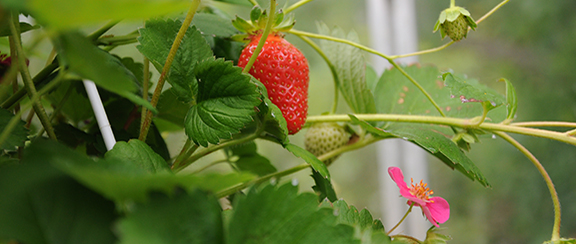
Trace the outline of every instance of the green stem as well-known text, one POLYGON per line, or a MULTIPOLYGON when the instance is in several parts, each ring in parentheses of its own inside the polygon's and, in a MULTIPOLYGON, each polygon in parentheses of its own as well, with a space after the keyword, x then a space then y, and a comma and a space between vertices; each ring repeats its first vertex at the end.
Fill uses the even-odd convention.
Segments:
MULTIPOLYGON (((576 137, 569 136, 565 133, 558 132, 540 129, 521 127, 511 125, 499 124, 485 122, 479 125, 475 125, 473 120, 469 119, 463 119, 446 117, 414 115, 390 114, 354 114, 358 119, 366 121, 382 121, 395 122, 418 123, 444 125, 465 128, 475 128, 490 131, 499 131, 546 138, 567 143, 576 146, 576 137)), ((307 118, 307 123, 332 122, 347 122, 351 121, 350 116, 341 114, 339 115, 333 115, 311 116, 307 118)))
MULTIPOLYGON (((224 197, 234 193, 247 187, 252 185, 257 184, 264 182, 273 178, 279 178, 299 171, 310 167, 310 164, 304 163, 288 169, 266 175, 248 182, 242 183, 237 185, 221 191, 216 194, 218 198, 224 197)), ((342 147, 318 157, 319 161, 324 161, 334 156, 363 147, 367 145, 382 139, 383 138, 367 138, 360 142, 342 147)))
POLYGON ((399 222, 391 229, 385 234, 390 235, 390 233, 396 229, 406 218, 410 212, 411 212, 414 205, 414 203, 411 203, 410 206, 405 214, 399 222))
POLYGON ((276 4, 276 0, 271 0, 270 3, 270 11, 266 25, 258 44, 251 57, 244 68, 242 72, 244 73, 248 73, 252 67, 261 51, 264 45, 272 27, 274 20, 276 4))
POLYGON ((334 114, 336 111, 338 102, 339 90, 339 86, 340 82, 336 68, 328 58, 326 55, 318 45, 310 40, 310 39, 304 36, 296 35, 296 36, 300 38, 312 47, 324 60, 328 66, 332 74, 334 82, 334 99, 331 110, 330 109, 330 114, 334 114))
POLYGON ((87 37, 89 40, 94 41, 98 39, 98 38, 109 30, 116 25, 119 21, 110 21, 110 22, 100 28, 89 35, 87 37))
MULTIPOLYGON (((143 79, 142 81, 143 85, 143 89, 142 96, 144 100, 148 101, 148 96, 150 81, 150 62, 148 58, 144 57, 143 61, 144 65, 143 70, 143 79)), ((143 128, 143 124, 145 120, 147 112, 147 108, 145 106, 141 106, 141 120, 140 125, 141 131, 143 128)))
MULTIPOLYGON (((197 9, 200 4, 201 0, 193 0, 191 4, 185 19, 182 24, 172 45, 166 60, 165 64, 161 73, 151 100, 150 102, 153 107, 156 107, 161 93, 163 89, 164 84, 172 63, 175 57, 182 40, 194 17, 197 9)), ((139 136, 139 140, 145 141, 152 121, 152 111, 147 111, 139 136)))
POLYGON ((312 0, 300 0, 300 1, 294 4, 287 8, 283 11, 286 15, 287 14, 292 11, 296 9, 309 2, 314 1, 312 0))
POLYGON ((511 123, 510 125, 522 127, 569 127, 576 128, 576 123, 572 122, 552 121, 533 121, 529 122, 519 122, 511 123))
POLYGON ((100 45, 110 45, 108 46, 117 45, 122 45, 129 44, 137 42, 137 38, 141 35, 136 31, 129 34, 120 36, 114 36, 104 37, 97 40, 97 44, 100 45))
POLYGON ((455 4, 455 0, 450 0, 450 8, 454 8, 456 5, 455 4))
MULTIPOLYGON (((26 58, 22 46, 20 37, 19 26, 18 13, 12 13, 12 21, 9 22, 11 32, 14 39, 14 41, 18 55, 18 62, 20 69, 21 75, 28 94, 31 98, 36 96, 38 94, 26 63, 26 58)), ((42 125, 46 130, 50 139, 57 140, 54 130, 51 124, 44 108, 39 100, 33 103, 33 107, 40 120, 42 125)))
POLYGON ((29 101, 22 106, 19 112, 14 115, 5 127, 0 134, 0 145, 2 145, 8 137, 20 120, 23 112, 33 106, 33 104, 37 103, 42 95, 50 91, 58 85, 62 79, 59 79, 54 82, 50 82, 39 91, 35 95, 31 97, 29 101))
POLYGON ((287 32, 297 35, 305 36, 318 39, 322 39, 337 42, 346 44, 360 49, 370 53, 375 54, 385 59, 392 65, 396 68, 413 84, 422 92, 433 105, 442 116, 445 117, 444 113, 440 107, 434 100, 431 96, 415 79, 405 72, 403 68, 398 65, 391 57, 384 54, 378 51, 362 45, 345 39, 339 38, 318 34, 311 33, 300 31, 293 29, 287 32))
POLYGON ((483 16, 476 21, 476 24, 478 24, 480 23, 490 16, 504 5, 510 1, 508 0, 504 0, 496 6, 483 16))
POLYGON ((569 136, 576 136, 576 129, 572 130, 565 133, 569 136))
MULTIPOLYGON (((3 102, 0 106, 1 108, 8 109, 12 108, 19 101, 26 95, 26 91, 25 88, 21 88, 9 98, 3 102)), ((38 84, 48 77, 55 69, 59 67, 58 63, 52 63, 39 72, 33 79, 33 84, 38 84)))
POLYGON ((247 0, 254 6, 258 6, 258 2, 257 4, 256 0, 247 0))
POLYGON ((175 164, 172 169, 177 172, 187 167, 199 159, 207 155, 219 150, 227 147, 244 143, 256 139, 264 130, 264 125, 259 123, 257 130, 253 133, 247 136, 241 138, 228 140, 220 143, 216 145, 212 145, 199 151, 187 159, 184 160, 178 165, 175 164))
POLYGON ((522 152, 534 165, 542 176, 548 188, 553 202, 554 208, 554 222, 551 241, 556 241, 560 240, 561 209, 560 205, 560 201, 552 180, 545 169, 535 156, 521 144, 513 138, 505 133, 501 132, 493 132, 508 142, 522 152))
MULTIPOLYGON (((409 243, 422 243, 422 242, 414 237, 406 235, 398 234, 399 235, 395 235, 389 236, 390 238, 395 239, 399 237, 400 237, 414 241, 409 243)), ((403 241, 402 243, 404 243, 403 241)))
POLYGON ((196 170, 190 174, 196 174, 201 172, 215 165, 222 163, 228 162, 228 159, 223 159, 219 160, 212 162, 205 166, 197 170, 196 170))
POLYGON ((179 168, 181 164, 193 154, 199 147, 199 146, 195 144, 189 139, 188 138, 183 146, 181 151, 174 162, 171 168, 173 169, 175 168, 179 168))

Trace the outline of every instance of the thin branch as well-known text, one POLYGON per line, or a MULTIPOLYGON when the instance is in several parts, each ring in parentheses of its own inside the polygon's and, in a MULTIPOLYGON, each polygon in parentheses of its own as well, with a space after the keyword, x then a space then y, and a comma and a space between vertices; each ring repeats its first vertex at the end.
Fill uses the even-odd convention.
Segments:
POLYGON ((258 44, 249 60, 243 69, 242 73, 249 73, 250 70, 257 59, 257 58, 261 51, 271 30, 274 19, 276 4, 276 0, 271 0, 270 3, 270 11, 268 19, 265 27, 261 37, 258 43, 258 44))
POLYGON ((312 0, 300 0, 300 1, 294 4, 287 8, 283 11, 286 15, 287 14, 292 11, 296 9, 309 2, 314 1, 312 0))

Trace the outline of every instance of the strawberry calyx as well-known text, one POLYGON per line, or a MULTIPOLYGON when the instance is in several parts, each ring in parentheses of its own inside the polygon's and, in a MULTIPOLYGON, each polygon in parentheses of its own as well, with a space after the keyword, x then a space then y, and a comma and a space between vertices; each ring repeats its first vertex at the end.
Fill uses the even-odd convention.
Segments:
MULTIPOLYGON (((233 26, 241 32, 244 34, 239 34, 232 37, 233 40, 245 42, 249 42, 254 36, 261 35, 268 21, 269 16, 265 10, 263 10, 256 5, 252 10, 250 14, 250 20, 246 20, 240 17, 236 16, 236 19, 232 20, 233 26)), ((274 16, 274 22, 271 31, 271 35, 280 35, 279 32, 285 32, 289 30, 295 25, 294 17, 295 16, 291 14, 287 16, 280 9, 274 16)))
POLYGON ((468 26, 473 30, 477 27, 476 23, 470 15, 470 12, 463 8, 458 6, 454 6, 446 9, 441 12, 439 18, 434 27, 434 32, 440 30, 442 38, 443 40, 447 34, 453 41, 458 41, 466 37, 468 32, 468 26))

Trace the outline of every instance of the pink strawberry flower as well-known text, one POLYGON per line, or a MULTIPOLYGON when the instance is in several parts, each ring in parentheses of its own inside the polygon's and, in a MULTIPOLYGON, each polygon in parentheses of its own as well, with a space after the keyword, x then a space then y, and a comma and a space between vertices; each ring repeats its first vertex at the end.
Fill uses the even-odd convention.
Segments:
POLYGON ((412 178, 410 188, 405 181, 401 169, 394 167, 390 167, 388 170, 390 176, 400 189, 400 193, 403 197, 408 199, 407 204, 421 207, 423 213, 434 226, 439 227, 439 224, 446 222, 449 218, 450 214, 450 210, 448 202, 444 199, 440 197, 429 197, 434 193, 428 188, 426 183, 422 183, 421 180, 419 184, 415 184, 412 178))

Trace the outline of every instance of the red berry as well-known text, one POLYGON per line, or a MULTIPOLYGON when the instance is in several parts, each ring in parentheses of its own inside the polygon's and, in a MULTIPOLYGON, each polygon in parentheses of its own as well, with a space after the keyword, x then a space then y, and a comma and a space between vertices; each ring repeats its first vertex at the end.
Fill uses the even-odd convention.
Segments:
MULTIPOLYGON (((271 34, 268 38, 249 73, 265 85, 268 91, 268 96, 273 103, 278 106, 287 122, 287 127, 290 134, 295 134, 301 129, 306 119, 308 107, 307 103, 309 79, 309 69, 307 60, 301 52, 286 40, 280 36, 271 34)), ((243 49, 237 66, 245 67, 257 46, 260 39, 261 35, 253 37, 250 43, 243 49)))

